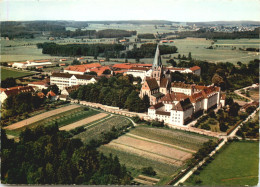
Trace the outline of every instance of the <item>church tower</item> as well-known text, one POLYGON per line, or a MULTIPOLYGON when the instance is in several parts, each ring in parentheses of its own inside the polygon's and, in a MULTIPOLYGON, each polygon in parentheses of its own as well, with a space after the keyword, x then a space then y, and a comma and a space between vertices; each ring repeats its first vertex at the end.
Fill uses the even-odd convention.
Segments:
POLYGON ((157 45, 157 47, 153 63, 152 68, 152 73, 151 77, 156 79, 157 82, 160 87, 160 81, 162 76, 162 72, 163 70, 161 58, 159 50, 159 45, 157 45))

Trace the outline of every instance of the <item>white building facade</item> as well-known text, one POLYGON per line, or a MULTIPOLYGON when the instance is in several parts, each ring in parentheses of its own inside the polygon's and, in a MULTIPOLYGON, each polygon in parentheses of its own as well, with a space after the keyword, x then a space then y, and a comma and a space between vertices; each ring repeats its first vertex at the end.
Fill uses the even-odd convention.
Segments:
POLYGON ((79 75, 75 74, 61 73, 53 73, 50 78, 50 84, 53 85, 57 85, 61 91, 62 90, 66 87, 77 85, 85 85, 97 82, 96 77, 88 75, 79 75))

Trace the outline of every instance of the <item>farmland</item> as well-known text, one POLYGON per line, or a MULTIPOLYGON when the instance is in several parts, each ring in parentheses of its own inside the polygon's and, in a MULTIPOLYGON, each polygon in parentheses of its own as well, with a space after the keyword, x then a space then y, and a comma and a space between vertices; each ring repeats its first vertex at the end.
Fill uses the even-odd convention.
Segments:
MULTIPOLYGON (((218 41, 213 44, 213 49, 205 49, 210 46, 211 46, 213 41, 212 40, 208 40, 201 38, 188 38, 184 39, 178 39, 174 40, 174 44, 170 45, 174 45, 178 48, 178 52, 187 56, 190 51, 192 55, 192 58, 200 60, 205 60, 211 62, 228 62, 235 63, 235 64, 239 61, 246 63, 247 63, 251 60, 256 59, 258 59, 259 54, 255 52, 242 51, 238 49, 240 48, 257 47, 259 44, 259 39, 247 39, 225 40, 216 40, 218 41), (233 48, 236 47, 236 49, 233 48)), ((177 54, 172 55, 176 57, 179 55, 177 54)))
POLYGON ((8 135, 19 136, 20 132, 26 128, 27 127, 33 127, 40 126, 38 125, 44 126, 52 124, 57 123, 59 127, 67 126, 70 124, 74 124, 81 120, 86 120, 92 117, 90 116, 96 115, 99 113, 98 111, 89 109, 90 110, 85 110, 84 107, 81 107, 77 105, 70 105, 65 107, 64 107, 47 112, 37 115, 27 119, 5 127, 6 130, 8 135))
POLYGON ((128 133, 109 143, 100 147, 99 150, 107 155, 111 153, 117 155, 121 163, 126 165, 129 170, 138 175, 141 168, 151 166, 156 171, 157 175, 162 181, 158 183, 164 183, 168 180, 170 176, 174 175, 176 172, 185 167, 187 160, 192 157, 192 154, 196 152, 200 148, 204 142, 206 142, 210 139, 207 137, 170 129, 153 128, 144 126, 140 126, 133 129, 128 133))
POLYGON ((208 186, 244 186, 246 185, 253 186, 257 185, 258 181, 258 174, 259 152, 259 142, 249 142, 243 141, 241 142, 233 142, 226 146, 218 153, 213 161, 204 167, 198 175, 194 175, 185 182, 185 185, 196 185, 195 180, 199 181, 198 178, 201 180, 201 183, 197 183, 197 185, 208 186))
POLYGON ((1 80, 5 80, 5 79, 10 77, 17 78, 29 75, 32 75, 33 73, 27 71, 23 71, 11 69, 9 69, 1 67, 1 71, 0 69, 1 75, 1 80))
POLYGON ((97 140, 97 139, 101 138, 101 135, 109 131, 114 127, 118 129, 119 129, 128 125, 131 123, 129 120, 123 117, 117 116, 111 116, 104 120, 104 122, 101 118, 100 122, 89 123, 85 126, 86 130, 83 132, 75 136, 74 137, 74 138, 78 138, 82 140, 83 143, 87 143, 91 140, 93 139, 97 140))

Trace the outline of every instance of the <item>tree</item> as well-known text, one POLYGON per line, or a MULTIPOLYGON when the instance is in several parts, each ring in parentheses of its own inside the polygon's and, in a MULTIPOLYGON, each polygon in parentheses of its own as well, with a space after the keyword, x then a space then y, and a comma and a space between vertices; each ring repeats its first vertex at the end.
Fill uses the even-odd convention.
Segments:
POLYGON ((74 59, 72 63, 70 64, 73 65, 81 65, 81 62, 75 59, 74 59))
POLYGON ((111 71, 108 69, 106 69, 103 73, 103 74, 107 74, 107 75, 111 74, 111 71))
POLYGON ((234 116, 234 117, 238 116, 238 112, 240 108, 239 104, 238 103, 234 103, 232 104, 231 105, 229 111, 229 115, 234 116))
POLYGON ((219 125, 220 129, 222 132, 226 132, 228 128, 227 124, 226 126, 224 122, 221 122, 219 125))
POLYGON ((166 62, 169 63, 174 67, 178 66, 177 65, 177 62, 172 59, 171 59, 168 61, 166 62))
POLYGON ((150 167, 143 167, 141 170, 142 173, 146 175, 153 176, 157 175, 156 174, 156 173, 153 168, 149 166, 150 167))
POLYGON ((150 100, 148 95, 144 95, 143 100, 144 105, 145 107, 145 111, 147 111, 150 106, 150 100))
POLYGON ((188 60, 192 60, 191 52, 189 52, 188 56, 188 60))
POLYGON ((214 76, 212 78, 212 83, 216 84, 215 85, 219 86, 223 83, 224 83, 223 79, 220 75, 216 74, 214 74, 214 76))
POLYGON ((1 81, 1 87, 3 88, 7 88, 16 86, 16 80, 15 79, 11 77, 12 78, 6 78, 6 79, 1 81))

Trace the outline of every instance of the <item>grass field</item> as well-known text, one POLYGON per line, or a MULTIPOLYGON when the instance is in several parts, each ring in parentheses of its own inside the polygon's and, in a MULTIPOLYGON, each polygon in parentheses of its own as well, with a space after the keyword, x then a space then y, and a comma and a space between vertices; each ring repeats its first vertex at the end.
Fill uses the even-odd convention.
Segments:
MULTIPOLYGON (((212 45, 212 41, 201 38, 188 38, 184 39, 176 39, 172 45, 174 45, 178 48, 178 52, 187 56, 190 51, 192 55, 192 58, 200 60, 206 60, 210 62, 228 62, 235 63, 235 64, 239 61, 247 63, 251 60, 260 58, 258 53, 254 52, 248 52, 239 50, 239 48, 244 48, 253 47, 257 48, 259 44, 260 40, 258 39, 247 39, 225 40, 219 40, 213 45, 214 49, 205 49, 208 47, 212 45), (232 50, 232 47, 236 47, 236 50, 232 50)), ((173 54, 176 58, 179 54, 173 54)))
POLYGON ((248 102, 248 99, 245 98, 240 96, 233 92, 229 92, 228 94, 227 92, 227 97, 230 97, 234 99, 235 100, 248 102))
POLYGON ((8 69, 6 68, 1 67, 1 80, 5 80, 5 79, 10 77, 17 78, 29 75, 30 75, 34 74, 27 71, 22 71, 9 68, 8 69))
MULTIPOLYGON (((179 54, 188 56, 188 53, 191 52, 194 59, 202 60, 206 60, 210 62, 227 62, 236 63, 239 61, 248 63, 251 60, 259 58, 259 54, 255 52, 248 52, 239 50, 239 48, 258 47, 260 40, 258 39, 247 39, 225 40, 218 40, 213 45, 212 40, 207 40, 203 38, 187 38, 185 39, 175 39, 173 43, 168 45, 175 45, 178 49, 179 54), (212 44, 215 49, 205 49, 210 46, 211 46, 212 44), (232 50, 235 46, 236 50, 232 50)), ((29 60, 44 59, 58 59, 62 57, 46 55, 41 53, 41 49, 37 49, 36 44, 42 42, 50 42, 44 37, 39 37, 34 39, 26 39, 8 40, 10 41, 2 40, 0 43, 2 44, 1 53, 1 62, 8 62, 29 60)), ((153 25, 142 25, 138 26, 130 25, 123 25, 113 24, 108 26, 100 24, 91 24, 87 29, 95 29, 100 30, 109 28, 116 29, 136 30, 140 33, 155 33, 158 31, 159 33, 168 32, 172 32, 169 26, 162 27, 157 29, 155 29, 153 25)), ((98 43, 112 43, 114 40, 114 38, 108 39, 85 39, 82 42, 81 39, 67 38, 60 40, 54 40, 55 43, 63 44, 76 43, 91 43, 89 44, 98 43)), ((152 59, 140 59, 140 62, 148 63, 152 63, 152 59)), ((131 36, 133 37, 127 37, 133 42, 137 36, 131 36)), ((122 59, 110 59, 110 61, 120 60, 122 59)), ((165 65, 166 59, 162 59, 162 60, 165 65)), ((171 55, 177 57, 178 53, 171 55)), ((154 42, 150 40, 146 42, 154 42)), ((135 59, 132 60, 134 63, 135 59)))
POLYGON ((183 184, 188 185, 195 185, 194 179, 198 177, 203 181, 197 185, 206 186, 243 186, 247 185, 252 186, 256 186, 258 182, 258 175, 259 153, 259 142, 242 142, 233 142, 226 146, 218 153, 213 161, 203 168, 198 176, 194 175, 190 178, 183 184))
POLYGON ((158 184, 162 185, 166 183, 179 171, 185 168, 187 159, 191 158, 192 154, 196 152, 201 146, 205 142, 209 140, 209 137, 183 132, 185 131, 176 131, 172 129, 153 128, 145 126, 139 126, 130 130, 130 132, 107 144, 100 147, 99 150, 103 153, 107 155, 111 153, 118 156, 121 164, 125 164, 128 170, 132 172, 134 177, 140 174, 140 168, 151 166, 155 170, 157 174, 156 178, 160 178, 160 182, 158 184))

